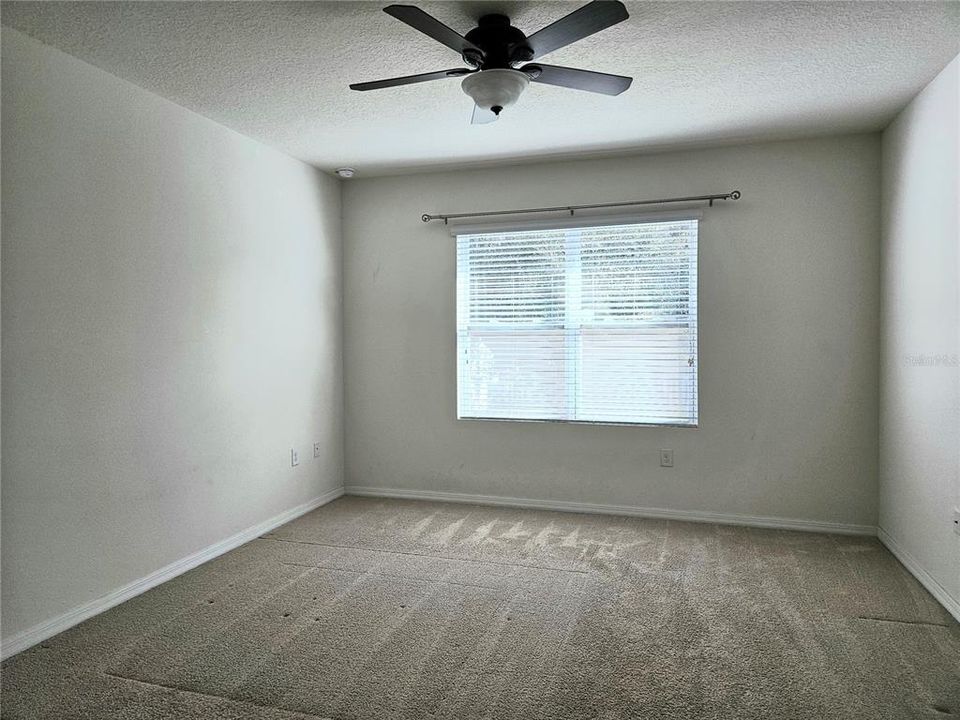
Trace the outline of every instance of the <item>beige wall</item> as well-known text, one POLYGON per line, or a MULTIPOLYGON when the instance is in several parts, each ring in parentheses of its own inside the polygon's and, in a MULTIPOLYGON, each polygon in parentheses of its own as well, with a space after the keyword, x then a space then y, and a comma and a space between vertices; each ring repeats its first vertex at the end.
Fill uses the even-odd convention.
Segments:
POLYGON ((436 491, 794 519, 873 526, 876 522, 879 226, 879 136, 860 135, 676 153, 355 180, 344 185, 346 462, 348 486, 436 491), (442 223, 422 224, 420 214, 597 202, 724 191, 741 188, 744 199, 706 210, 700 232, 700 429, 670 429, 455 420, 455 245, 442 223), (660 469, 658 448, 675 450, 675 468, 660 469))
POLYGON ((880 434, 880 527, 895 548, 924 573, 934 592, 949 595, 955 615, 960 613, 960 536, 953 533, 952 513, 960 504, 960 250, 960 111, 960 58, 954 60, 898 117, 883 136, 882 352, 880 434))
POLYGON ((2 620, 5 640, 242 530, 306 502, 342 484, 341 289, 340 201, 337 180, 16 32, 2 30, 3 353, 2 620), (292 469, 288 451, 295 445, 301 450, 301 466, 292 469), (311 458, 314 441, 321 442, 321 459, 311 458))

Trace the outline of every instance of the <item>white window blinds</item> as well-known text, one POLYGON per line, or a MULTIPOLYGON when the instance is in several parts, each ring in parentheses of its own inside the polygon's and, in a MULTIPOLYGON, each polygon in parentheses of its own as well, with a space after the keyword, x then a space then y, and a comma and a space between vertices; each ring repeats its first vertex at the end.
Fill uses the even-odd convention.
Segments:
POLYGON ((457 234, 458 417, 464 418, 571 421, 675 425, 697 425, 697 219, 688 219, 590 227, 457 234))

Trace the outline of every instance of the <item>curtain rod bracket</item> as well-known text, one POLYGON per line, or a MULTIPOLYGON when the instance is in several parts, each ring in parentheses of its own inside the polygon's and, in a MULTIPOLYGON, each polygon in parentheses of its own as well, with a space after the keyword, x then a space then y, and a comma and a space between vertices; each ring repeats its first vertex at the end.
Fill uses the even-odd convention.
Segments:
POLYGON ((422 222, 427 223, 434 220, 443 220, 446 226, 451 219, 472 218, 522 214, 558 212, 568 211, 570 216, 574 216, 576 210, 597 209, 678 203, 708 202, 708 206, 712 208, 715 200, 740 200, 742 191, 734 190, 727 193, 707 195, 621 202, 570 206, 530 208, 511 210, 479 212, 475 213, 443 214, 432 215, 424 213, 421 217, 422 222))

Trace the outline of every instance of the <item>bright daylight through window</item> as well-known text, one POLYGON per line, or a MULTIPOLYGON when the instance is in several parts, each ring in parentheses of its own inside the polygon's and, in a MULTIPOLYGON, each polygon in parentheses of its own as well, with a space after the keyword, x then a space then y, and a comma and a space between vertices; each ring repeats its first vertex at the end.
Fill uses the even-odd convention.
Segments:
POLYGON ((457 234, 458 418, 534 420, 696 426, 698 417, 697 357, 697 219, 685 219, 600 226, 457 234))

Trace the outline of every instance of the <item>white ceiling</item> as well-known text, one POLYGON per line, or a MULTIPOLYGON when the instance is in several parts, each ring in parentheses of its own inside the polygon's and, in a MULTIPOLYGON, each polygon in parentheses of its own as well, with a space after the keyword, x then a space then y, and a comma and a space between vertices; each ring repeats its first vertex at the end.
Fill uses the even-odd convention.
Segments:
MULTIPOLYGON (((465 162, 489 162, 830 133, 880 129, 960 51, 960 2, 627 2, 630 20, 545 57, 545 62, 634 76, 633 87, 618 98, 534 84, 497 124, 470 126, 471 103, 455 79, 362 93, 348 90, 349 83, 461 66, 459 55, 382 12, 383 2, 3 2, 3 23, 325 170, 349 164, 366 174, 465 162)), ((423 2, 400 0, 417 5, 463 34, 486 12, 503 12, 528 34, 584 4, 560 2, 423 2)))

